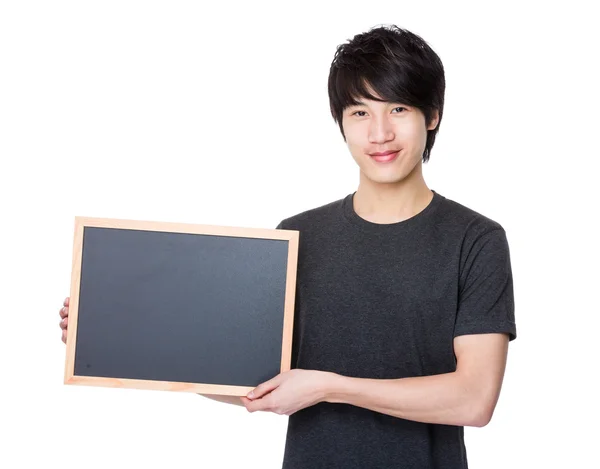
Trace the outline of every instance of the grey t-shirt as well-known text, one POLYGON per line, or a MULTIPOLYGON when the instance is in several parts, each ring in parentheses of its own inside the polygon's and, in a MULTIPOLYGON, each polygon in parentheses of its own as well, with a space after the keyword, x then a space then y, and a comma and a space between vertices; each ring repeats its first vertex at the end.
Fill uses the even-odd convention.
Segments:
MULTIPOLYGON (((276 228, 300 230, 292 356, 292 368, 328 371, 351 377, 386 379, 432 375, 456 371, 453 338, 462 334, 507 333, 512 341, 516 336, 512 274, 506 233, 500 224, 433 191, 434 197, 426 208, 407 220, 390 224, 376 224, 361 218, 353 209, 353 193, 339 200, 285 219, 276 228)), ((322 402, 289 415, 283 469, 357 468, 382 469, 400 468, 431 469, 462 469, 468 467, 462 427, 410 421, 345 403, 322 402)))

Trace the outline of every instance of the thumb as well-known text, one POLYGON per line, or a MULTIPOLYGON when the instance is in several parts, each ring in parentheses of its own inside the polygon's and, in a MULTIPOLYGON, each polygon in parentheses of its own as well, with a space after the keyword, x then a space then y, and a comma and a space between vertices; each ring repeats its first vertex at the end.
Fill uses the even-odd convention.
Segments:
POLYGON ((279 376, 274 378, 261 384, 247 394, 247 397, 251 399, 256 399, 261 397, 270 392, 274 389, 278 387, 279 383, 279 376))

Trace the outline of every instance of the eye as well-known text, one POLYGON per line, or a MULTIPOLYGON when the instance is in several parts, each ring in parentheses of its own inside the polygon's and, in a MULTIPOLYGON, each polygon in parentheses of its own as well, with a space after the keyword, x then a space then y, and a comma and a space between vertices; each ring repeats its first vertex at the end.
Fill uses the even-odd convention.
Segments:
MULTIPOLYGON (((351 114, 352 115, 357 115, 359 113, 366 113, 365 111, 359 110, 351 114)), ((394 110, 401 109, 406 111, 406 108, 402 106, 397 106, 399 107, 395 107, 394 110)), ((359 117, 362 117, 362 115, 359 115, 359 117)))

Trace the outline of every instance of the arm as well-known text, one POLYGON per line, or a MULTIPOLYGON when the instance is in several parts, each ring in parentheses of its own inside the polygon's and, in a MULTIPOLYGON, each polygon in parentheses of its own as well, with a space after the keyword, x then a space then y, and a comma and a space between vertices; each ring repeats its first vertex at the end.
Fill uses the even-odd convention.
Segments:
POLYGON ((197 394, 199 395, 214 400, 225 403, 237 405, 241 406, 245 406, 244 405, 239 396, 214 395, 212 394, 197 394))
POLYGON ((508 335, 495 333, 493 334, 476 334, 459 336, 454 339, 454 345, 457 367, 455 372, 436 375, 395 379, 370 379, 349 377, 333 374, 326 388, 324 401, 335 403, 346 403, 405 419, 428 423, 483 427, 490 421, 499 396, 505 369, 508 347, 508 335))

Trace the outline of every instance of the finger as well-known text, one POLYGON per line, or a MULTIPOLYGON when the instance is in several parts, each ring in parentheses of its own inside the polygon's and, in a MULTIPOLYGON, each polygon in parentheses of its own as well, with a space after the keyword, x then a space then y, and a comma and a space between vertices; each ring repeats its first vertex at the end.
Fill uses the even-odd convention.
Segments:
POLYGON ((64 306, 69 306, 69 303, 70 297, 66 297, 63 303, 64 306))
POLYGON ((270 407, 270 399, 266 399, 271 396, 267 396, 263 399, 256 399, 254 400, 246 399, 246 403, 245 405, 248 412, 269 411, 270 407))
POLYGON ((68 325, 68 317, 66 317, 60 321, 60 325, 61 329, 67 329, 68 325))
POLYGON ((268 381, 261 384, 247 394, 247 398, 254 399, 259 398, 270 392, 274 389, 278 387, 280 383, 280 374, 274 378, 268 381))
POLYGON ((67 331, 65 328, 62 332, 62 336, 61 340, 66 344, 67 336, 67 331))
POLYGON ((61 318, 66 318, 68 316, 69 312, 69 308, 67 307, 62 307, 59 313, 61 318))
POLYGON ((245 397, 241 396, 240 395, 240 399, 242 403, 246 406, 251 402, 252 402, 251 400, 245 397))

